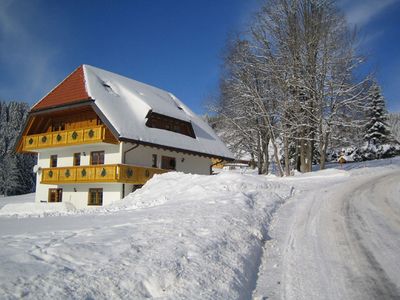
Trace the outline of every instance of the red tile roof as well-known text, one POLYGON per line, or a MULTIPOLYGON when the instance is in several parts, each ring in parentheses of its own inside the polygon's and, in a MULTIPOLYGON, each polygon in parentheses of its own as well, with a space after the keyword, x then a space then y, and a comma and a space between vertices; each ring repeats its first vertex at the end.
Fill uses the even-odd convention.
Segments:
POLYGON ((32 107, 31 111, 35 111, 43 109, 61 106, 74 103, 79 101, 91 99, 86 90, 85 85, 85 80, 84 75, 83 66, 81 65, 57 86, 48 94, 32 107))

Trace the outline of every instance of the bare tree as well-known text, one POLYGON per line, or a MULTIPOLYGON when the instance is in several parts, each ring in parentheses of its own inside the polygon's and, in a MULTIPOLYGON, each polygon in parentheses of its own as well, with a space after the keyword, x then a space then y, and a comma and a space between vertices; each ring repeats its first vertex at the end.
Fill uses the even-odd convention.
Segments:
POLYGON ((368 78, 357 79, 354 75, 356 69, 364 60, 356 51, 356 35, 349 28, 344 18, 333 1, 313 0, 267 0, 258 13, 245 39, 235 39, 228 51, 224 64, 225 68, 221 85, 221 113, 229 124, 234 134, 239 133, 240 139, 250 146, 262 166, 268 159, 268 145, 271 144, 279 175, 289 175, 293 163, 301 172, 310 172, 317 157, 322 170, 325 166, 327 150, 332 140, 339 138, 339 128, 359 126, 355 121, 357 113, 364 105, 368 78), (284 158, 284 167, 281 166, 280 153, 284 158))

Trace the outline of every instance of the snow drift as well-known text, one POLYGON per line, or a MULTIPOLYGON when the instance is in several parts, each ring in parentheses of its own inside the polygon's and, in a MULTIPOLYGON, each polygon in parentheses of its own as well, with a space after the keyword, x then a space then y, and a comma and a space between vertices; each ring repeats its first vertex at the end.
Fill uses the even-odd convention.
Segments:
POLYGON ((292 188, 286 184, 275 182, 260 176, 225 173, 215 176, 206 176, 175 173, 167 173, 153 178, 141 189, 112 206, 90 210, 79 211, 61 216, 47 216, 43 218, 0 218, 0 234, 1 238, 0 253, 0 298, 26 297, 35 299, 52 298, 88 298, 102 299, 129 298, 198 299, 226 299, 249 298, 255 286, 264 242, 267 238, 268 225, 272 214, 292 193, 292 188))

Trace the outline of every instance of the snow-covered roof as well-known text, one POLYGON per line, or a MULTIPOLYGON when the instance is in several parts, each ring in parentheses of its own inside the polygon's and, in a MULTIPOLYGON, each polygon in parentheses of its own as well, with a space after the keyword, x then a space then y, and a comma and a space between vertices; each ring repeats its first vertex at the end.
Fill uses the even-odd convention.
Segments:
POLYGON ((218 157, 233 158, 232 154, 218 137, 210 126, 193 112, 182 102, 171 93, 160 89, 102 69, 87 65, 83 65, 83 72, 86 91, 89 97, 94 100, 94 104, 106 118, 108 122, 118 134, 120 139, 125 140, 123 139, 175 148, 218 157), (194 138, 171 131, 146 126, 147 116, 150 111, 156 113, 191 123, 196 137, 194 138))

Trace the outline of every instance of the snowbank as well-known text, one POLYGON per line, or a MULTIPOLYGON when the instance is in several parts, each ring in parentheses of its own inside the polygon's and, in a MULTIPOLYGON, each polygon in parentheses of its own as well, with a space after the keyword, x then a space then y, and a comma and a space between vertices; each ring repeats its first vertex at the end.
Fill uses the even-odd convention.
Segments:
POLYGON ((29 193, 31 194, 27 194, 15 196, 7 196, 9 197, 0 196, 0 208, 7 204, 12 203, 24 203, 28 202, 33 203, 35 200, 35 193, 29 193))
POLYGON ((160 298, 167 299, 249 299, 255 286, 264 243, 268 238, 267 233, 272 214, 293 192, 291 186, 278 182, 273 182, 263 176, 224 173, 216 176, 206 176, 176 173, 168 173, 154 177, 141 189, 109 207, 73 212, 62 216, 39 218, 0 218, 0 298, 20 298, 41 299, 45 298, 126 299, 160 298))
POLYGON ((36 203, 28 202, 26 203, 10 203, 3 206, 0 210, 0 216, 17 216, 21 217, 32 216, 42 216, 47 215, 67 213, 75 211, 75 207, 70 203, 65 202, 57 203, 36 203))

